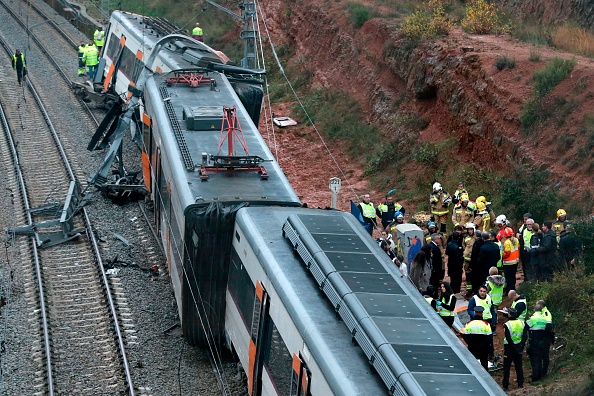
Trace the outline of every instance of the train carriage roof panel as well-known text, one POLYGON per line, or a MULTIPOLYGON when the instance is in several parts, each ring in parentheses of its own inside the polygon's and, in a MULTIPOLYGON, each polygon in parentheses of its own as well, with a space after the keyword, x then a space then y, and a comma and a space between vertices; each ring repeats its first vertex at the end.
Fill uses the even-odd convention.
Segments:
POLYGON ((351 214, 333 211, 317 215, 321 218, 314 220, 312 215, 291 214, 283 226, 283 231, 311 272, 326 275, 314 278, 335 306, 354 337, 383 378, 388 389, 399 387, 408 394, 473 393, 495 395, 503 394, 502 390, 430 307, 407 277, 403 277, 388 257, 351 214), (373 269, 367 272, 362 265, 358 267, 358 272, 351 271, 350 265, 345 272, 343 262, 336 264, 336 251, 341 252, 341 261, 348 261, 348 245, 354 249, 353 260, 363 255, 373 255, 375 259, 369 259, 365 262, 373 269), (333 217, 334 229, 322 228, 318 225, 333 217), (387 272, 379 271, 383 267, 387 272), (337 295, 343 300, 337 301, 337 295))

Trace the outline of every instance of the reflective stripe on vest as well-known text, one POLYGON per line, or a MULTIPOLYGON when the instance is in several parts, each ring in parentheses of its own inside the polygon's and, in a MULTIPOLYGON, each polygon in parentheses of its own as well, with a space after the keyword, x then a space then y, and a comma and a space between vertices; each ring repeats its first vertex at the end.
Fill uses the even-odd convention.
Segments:
POLYGON ((504 285, 496 286, 493 282, 489 281, 488 280, 488 285, 490 289, 489 296, 491 297, 493 304, 498 305, 500 305, 502 302, 503 293, 504 285))
POLYGON ((483 317, 484 320, 490 320, 492 317, 491 308, 492 304, 492 300, 490 296, 488 295, 484 298, 486 299, 481 299, 476 295, 472 297, 476 300, 475 301, 476 305, 479 305, 484 308, 483 317))
POLYGON ((367 204, 363 202, 360 203, 360 204, 363 210, 363 211, 362 215, 367 218, 370 218, 375 219, 375 211, 372 203, 367 204))
POLYGON ((431 303, 433 300, 434 299, 430 296, 426 295, 425 297, 424 295, 424 299, 431 305, 431 303))
POLYGON ((515 238, 510 238, 504 242, 504 251, 507 244, 508 247, 511 243, 511 248, 509 252, 509 256, 507 258, 503 259, 503 264, 506 265, 514 265, 518 263, 519 261, 519 244, 517 239, 515 238))
MULTIPOLYGON (((519 303, 522 302, 527 306, 525 298, 521 298, 523 299, 514 300, 512 303, 511 308, 514 308, 515 310, 515 306, 519 303)), ((518 319, 525 321, 527 308, 526 310, 525 308, 524 311, 520 313, 519 314, 518 319)))
POLYGON ((495 241, 496 245, 498 245, 500 252, 500 258, 497 264, 498 269, 499 268, 502 267, 503 259, 503 247, 500 241, 495 241))
MULTIPOLYGON (((514 344, 518 344, 521 343, 525 324, 522 320, 514 319, 509 321, 504 324, 508 329, 514 344)), ((508 344, 507 337, 504 337, 504 344, 508 344)))
POLYGON ((543 316, 546 318, 547 322, 552 324, 552 315, 548 309, 547 307, 543 307, 542 312, 543 316))
MULTIPOLYGON (((451 311, 441 306, 438 306, 439 310, 438 312, 441 317, 451 317, 455 315, 454 311, 451 311)), ((451 302, 453 295, 450 295, 447 305, 451 305, 451 302)), ((443 297, 442 296, 440 300, 443 304, 445 302, 443 297)))
POLYGON ((541 331, 546 329, 547 321, 547 320, 542 313, 537 311, 532 316, 527 322, 529 326, 531 331, 536 330, 541 331))
POLYGON ((465 327, 465 334, 470 334, 491 335, 492 333, 491 328, 489 324, 488 324, 483 320, 472 320, 467 323, 465 327))

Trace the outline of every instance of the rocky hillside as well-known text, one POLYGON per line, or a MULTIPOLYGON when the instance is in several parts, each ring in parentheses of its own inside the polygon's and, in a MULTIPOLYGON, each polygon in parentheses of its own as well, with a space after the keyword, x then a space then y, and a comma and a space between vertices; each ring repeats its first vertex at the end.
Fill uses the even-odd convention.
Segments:
MULTIPOLYGON (((590 199, 594 186, 591 182, 594 171, 593 155, 594 137, 590 116, 594 103, 593 87, 594 65, 591 59, 560 52, 547 47, 537 47, 522 43, 506 35, 469 35, 456 28, 446 37, 433 41, 411 43, 400 35, 399 28, 401 19, 380 17, 390 14, 390 7, 367 4, 380 16, 368 20, 358 29, 354 27, 343 2, 318 0, 305 2, 267 0, 262 3, 276 47, 289 45, 296 55, 292 60, 311 72, 311 87, 343 90, 360 102, 366 121, 378 125, 385 137, 405 133, 395 120, 396 115, 405 109, 429 122, 415 137, 417 144, 453 139, 455 144, 448 146, 449 156, 461 164, 468 163, 503 174, 518 164, 526 164, 535 169, 551 171, 551 185, 578 199, 590 199), (532 131, 523 131, 520 121, 521 110, 534 92, 533 74, 555 57, 577 61, 571 74, 545 96, 539 109, 540 121, 532 131), (504 57, 514 61, 514 68, 496 68, 496 61, 504 57)), ((507 1, 524 15, 538 15, 552 23, 565 20, 568 16, 580 15, 586 24, 594 14, 592 2, 563 0, 538 2, 507 1)), ((404 167, 413 179, 418 173, 409 171, 426 165, 419 163, 404 167)), ((432 182, 432 169, 424 169, 426 183, 432 182)), ((408 185, 414 184, 414 180, 406 180, 408 185)))

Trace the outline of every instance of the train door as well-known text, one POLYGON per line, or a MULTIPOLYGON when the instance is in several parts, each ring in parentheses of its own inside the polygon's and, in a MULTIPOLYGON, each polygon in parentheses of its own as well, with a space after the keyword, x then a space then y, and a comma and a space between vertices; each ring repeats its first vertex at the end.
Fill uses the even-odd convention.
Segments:
POLYGON ((256 285, 256 295, 254 300, 254 304, 249 351, 248 370, 248 393, 252 396, 258 396, 262 394, 262 375, 264 371, 264 363, 267 359, 270 348, 270 343, 272 331, 272 322, 269 314, 270 306, 269 296, 259 280, 256 285))
POLYGON ((300 355, 294 354, 293 357, 291 384, 290 396, 310 396, 310 387, 311 373, 307 366, 305 362, 300 355))

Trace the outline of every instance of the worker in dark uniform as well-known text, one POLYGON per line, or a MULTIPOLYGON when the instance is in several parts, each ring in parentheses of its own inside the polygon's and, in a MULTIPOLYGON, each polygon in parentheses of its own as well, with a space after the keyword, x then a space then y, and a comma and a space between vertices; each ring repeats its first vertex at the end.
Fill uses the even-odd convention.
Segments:
POLYGON ((21 86, 24 78, 27 74, 25 55, 21 53, 19 49, 16 49, 15 53, 12 58, 12 67, 15 71, 16 69, 19 86, 21 86))
POLYGON ((528 335, 528 329, 523 320, 518 319, 518 311, 514 308, 509 308, 508 315, 510 320, 505 323, 504 328, 504 345, 503 378, 502 385, 504 390, 508 390, 511 367, 512 363, 514 364, 517 376, 518 388, 523 388, 524 378, 522 363, 522 354, 528 335))
POLYGON ((532 369, 532 382, 537 381, 547 374, 549 362, 549 351, 553 336, 552 327, 552 322, 549 322, 547 317, 542 312, 544 307, 541 303, 537 303, 534 308, 534 313, 526 323, 529 330, 529 344, 527 350, 529 356, 532 369))
POLYGON ((474 313, 475 319, 468 322, 465 327, 463 337, 468 346, 468 350, 472 353, 475 358, 479 359, 482 365, 486 369, 488 369, 488 355, 489 355, 492 343, 492 333, 490 324, 483 320, 482 316, 484 309, 481 305, 474 308, 474 313))
POLYGON ((85 62, 83 60, 84 55, 87 48, 87 44, 83 41, 81 41, 78 48, 78 74, 79 76, 83 76, 85 74, 86 68, 85 62))

